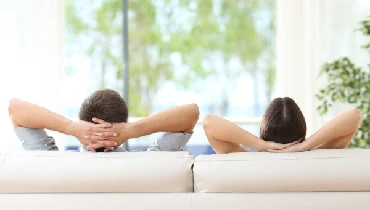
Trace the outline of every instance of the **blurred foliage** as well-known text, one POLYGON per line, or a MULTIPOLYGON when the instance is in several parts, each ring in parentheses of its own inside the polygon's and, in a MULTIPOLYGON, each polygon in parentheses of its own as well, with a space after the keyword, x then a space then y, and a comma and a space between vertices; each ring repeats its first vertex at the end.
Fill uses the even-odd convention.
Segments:
MULTIPOLYGON (((327 75, 328 84, 325 88, 321 89, 319 93, 316 96, 321 103, 318 107, 318 111, 323 115, 327 114, 328 110, 332 107, 334 103, 342 103, 354 105, 359 108, 362 113, 362 123, 354 139, 349 146, 353 147, 370 148, 370 73, 369 69, 363 69, 356 66, 348 57, 344 57, 329 63, 324 64, 322 68, 322 74, 327 75)), ((367 19, 361 22, 361 28, 358 30, 365 36, 370 37, 370 15, 367 19)), ((362 46, 363 49, 370 52, 370 39, 368 42, 362 46)), ((368 67, 370 67, 369 63, 368 67)))
MULTIPOLYGON (((210 76, 215 76, 221 81, 222 91, 218 100, 222 105, 221 115, 225 115, 228 106, 229 96, 241 74, 246 72, 256 79, 258 73, 263 74, 267 84, 266 95, 269 101, 272 96, 272 91, 275 81, 274 49, 275 13, 275 0, 180 0, 176 1, 166 0, 130 0, 128 13, 129 21, 129 109, 132 116, 145 116, 151 112, 155 95, 161 86, 167 81, 171 81, 178 86, 189 89, 195 88, 196 84, 201 84, 204 79, 210 76), (238 60, 242 68, 236 68, 231 65, 231 60, 238 60), (174 56, 180 57, 180 65, 172 60, 174 56), (267 27, 261 29, 257 27, 258 23, 267 27), (214 59, 221 59, 217 63, 214 59)), ((100 87, 106 87, 106 76, 108 69, 113 69, 119 81, 122 77, 122 0, 101 0, 87 6, 93 8, 86 14, 81 12, 81 8, 77 8, 77 1, 67 0, 65 9, 66 25, 67 30, 72 39, 81 39, 89 43, 85 54, 90 57, 101 72, 100 87)), ((259 102, 258 85, 255 79, 255 93, 253 101, 259 102)))

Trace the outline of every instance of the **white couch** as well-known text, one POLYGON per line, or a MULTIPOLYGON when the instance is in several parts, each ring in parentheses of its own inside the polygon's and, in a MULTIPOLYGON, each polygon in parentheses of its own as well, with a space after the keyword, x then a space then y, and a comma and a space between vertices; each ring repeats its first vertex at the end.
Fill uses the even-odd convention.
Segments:
POLYGON ((171 209, 210 209, 214 210, 229 209, 264 209, 268 210, 307 209, 323 210, 332 209, 370 210, 370 150, 349 149, 347 150, 318 150, 309 152, 284 154, 262 153, 239 153, 224 155, 205 155, 194 158, 188 152, 147 152, 113 153, 35 152, 0 152, 0 210, 21 209, 55 210, 64 209, 171 209))

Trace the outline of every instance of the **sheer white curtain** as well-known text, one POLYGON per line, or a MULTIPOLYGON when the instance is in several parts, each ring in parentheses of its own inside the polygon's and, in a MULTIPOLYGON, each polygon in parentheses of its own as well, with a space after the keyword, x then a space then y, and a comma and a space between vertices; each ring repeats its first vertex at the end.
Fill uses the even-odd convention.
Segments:
POLYGON ((321 11, 322 16, 321 25, 322 48, 321 57, 322 62, 331 61, 341 56, 349 56, 357 65, 366 66, 369 62, 369 57, 368 53, 359 47, 364 43, 365 39, 359 32, 355 32, 355 29, 360 28, 359 22, 370 15, 370 1, 366 0, 323 0, 321 3, 321 11))
POLYGON ((318 77, 319 72, 323 63, 332 61, 342 56, 348 56, 358 64, 364 66, 368 61, 368 54, 360 49, 360 45, 364 42, 364 38, 353 30, 359 27, 359 22, 370 14, 370 1, 366 0, 277 0, 277 47, 276 51, 277 61, 277 95, 293 97, 300 106, 306 118, 308 129, 308 135, 312 134, 315 130, 322 126, 328 119, 344 109, 347 106, 339 105, 335 106, 326 118, 320 117, 316 109, 318 104, 316 100, 315 95, 321 87, 325 85, 325 78, 318 77))
POLYGON ((16 140, 9 121, 7 111, 7 106, 10 98, 17 97, 43 105, 58 112, 62 112, 61 90, 61 84, 63 76, 63 42, 64 38, 63 27, 64 23, 63 6, 63 0, 0 0, 0 67, 1 71, 0 82, 0 115, 2 131, 2 136, 0 139, 0 147, 21 145, 16 140))
POLYGON ((277 46, 276 50, 277 62, 277 96, 281 97, 288 96, 294 99, 300 106, 306 118, 309 135, 321 125, 322 121, 316 111, 316 101, 314 96, 320 84, 317 78, 318 73, 320 69, 320 19, 320 0, 277 0, 277 46))
MULTIPOLYGON (((356 65, 367 68, 369 61, 369 54, 360 47, 367 41, 363 35, 355 30, 360 27, 360 22, 370 15, 370 1, 366 0, 325 0, 320 2, 321 16, 321 32, 320 34, 322 42, 321 47, 321 63, 330 62, 344 56, 348 56, 356 65)), ((328 115, 332 116, 345 109, 348 108, 348 105, 336 104, 328 115)))

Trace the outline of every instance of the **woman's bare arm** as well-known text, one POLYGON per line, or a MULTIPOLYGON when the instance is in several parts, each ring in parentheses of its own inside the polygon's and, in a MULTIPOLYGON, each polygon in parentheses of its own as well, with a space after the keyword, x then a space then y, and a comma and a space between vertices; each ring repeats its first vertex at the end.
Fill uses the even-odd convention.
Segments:
POLYGON ((220 117, 213 115, 207 115, 203 121, 203 127, 209 142, 216 153, 225 154, 223 153, 242 152, 248 151, 246 149, 240 146, 241 144, 258 150, 259 151, 265 151, 268 149, 283 149, 293 144, 279 144, 271 142, 267 142, 257 137, 252 134, 229 121, 220 117))
POLYGON ((346 148, 352 139, 355 135, 361 123, 361 112, 356 108, 351 108, 339 114, 320 129, 305 141, 302 145, 304 151, 315 149, 339 149, 346 148))

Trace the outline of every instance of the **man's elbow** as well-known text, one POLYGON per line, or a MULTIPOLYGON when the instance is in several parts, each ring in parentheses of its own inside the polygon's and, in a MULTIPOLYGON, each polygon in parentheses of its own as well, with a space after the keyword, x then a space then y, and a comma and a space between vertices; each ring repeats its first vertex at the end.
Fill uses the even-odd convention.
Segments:
POLYGON ((194 104, 188 104, 187 107, 189 111, 189 116, 195 124, 198 121, 200 113, 199 108, 197 104, 193 103, 194 104))
POLYGON ((18 125, 15 119, 14 113, 16 113, 16 111, 21 103, 22 102, 21 100, 16 98, 12 98, 9 102, 8 109, 8 113, 11 121, 14 126, 17 127, 18 125))
POLYGON ((8 110, 9 115, 10 117, 20 102, 20 99, 14 98, 13 98, 9 101, 8 110))

